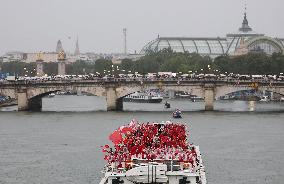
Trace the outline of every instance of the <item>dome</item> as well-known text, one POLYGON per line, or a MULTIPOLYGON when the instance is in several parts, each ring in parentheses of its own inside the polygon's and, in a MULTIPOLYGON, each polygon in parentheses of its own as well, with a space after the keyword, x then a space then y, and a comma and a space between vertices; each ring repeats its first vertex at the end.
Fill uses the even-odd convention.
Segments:
POLYGON ((145 46, 142 49, 140 53, 142 54, 146 54, 148 52, 157 52, 166 48, 169 48, 175 52, 180 52, 197 53, 201 55, 208 55, 211 57, 215 57, 221 55, 226 54, 227 42, 225 38, 198 38, 178 37, 160 37, 150 42, 145 46))
POLYGON ((211 37, 211 38, 206 37, 202 38, 186 37, 158 37, 157 39, 153 40, 144 46, 139 54, 145 54, 151 52, 157 52, 164 49, 169 48, 175 52, 180 52, 197 53, 203 56, 209 56, 212 58, 223 55, 235 55, 236 52, 240 47, 242 40, 244 43, 241 47, 247 46, 242 50, 248 49, 249 53, 250 52, 260 51, 270 55, 275 52, 283 52, 284 39, 276 39, 267 37, 263 34, 256 33, 248 24, 247 14, 245 12, 243 20, 242 25, 235 33, 226 34, 228 35, 224 38, 219 37, 215 38, 211 37))

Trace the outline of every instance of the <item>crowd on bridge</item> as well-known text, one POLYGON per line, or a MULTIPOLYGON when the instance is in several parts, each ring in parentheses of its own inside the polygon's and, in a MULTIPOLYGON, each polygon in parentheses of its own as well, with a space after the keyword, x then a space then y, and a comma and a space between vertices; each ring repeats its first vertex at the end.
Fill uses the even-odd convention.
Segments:
POLYGON ((10 82, 15 81, 79 81, 83 80, 94 81, 130 81, 159 80, 176 80, 180 81, 189 80, 206 80, 237 81, 235 80, 244 81, 261 81, 265 82, 278 81, 284 81, 284 76, 283 72, 278 75, 243 75, 230 73, 230 74, 224 73, 226 74, 194 74, 196 73, 188 74, 178 73, 166 72, 150 73, 142 75, 136 72, 135 74, 130 74, 102 75, 98 73, 97 74, 75 75, 58 75, 48 76, 36 77, 38 76, 32 77, 25 77, 21 76, 17 77, 10 77, 5 79, 1 79, 0 82, 4 83, 6 81, 10 82))

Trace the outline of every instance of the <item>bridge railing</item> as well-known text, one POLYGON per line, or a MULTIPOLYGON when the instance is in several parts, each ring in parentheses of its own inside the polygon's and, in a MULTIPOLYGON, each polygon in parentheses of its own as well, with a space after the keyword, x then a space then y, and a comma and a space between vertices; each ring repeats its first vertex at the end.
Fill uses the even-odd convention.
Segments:
POLYGON ((83 83, 100 83, 102 84, 110 82, 114 83, 125 82, 140 82, 141 84, 147 82, 176 82, 180 84, 184 82, 190 82, 194 83, 197 82, 201 82, 228 83, 242 84, 253 83, 269 84, 273 85, 277 84, 280 85, 284 85, 284 81, 271 80, 263 79, 256 79, 242 80, 231 78, 221 78, 223 79, 217 78, 204 78, 200 79, 196 78, 105 78, 107 79, 101 78, 96 78, 92 79, 68 79, 46 80, 32 80, 10 81, 5 81, 7 80, 0 81, 0 86, 11 85, 26 85, 47 84, 62 84, 83 83))

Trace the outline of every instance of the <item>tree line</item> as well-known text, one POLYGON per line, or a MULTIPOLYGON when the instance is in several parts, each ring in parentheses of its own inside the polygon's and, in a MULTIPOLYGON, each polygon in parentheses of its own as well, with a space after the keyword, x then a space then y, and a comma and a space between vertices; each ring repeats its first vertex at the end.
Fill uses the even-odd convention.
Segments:
MULTIPOLYGON (((284 55, 280 53, 274 53, 273 55, 269 56, 263 53, 249 53, 245 55, 234 57, 226 55, 217 57, 214 60, 208 56, 202 56, 196 53, 177 53, 169 49, 165 49, 158 52, 149 53, 136 61, 133 61, 129 59, 123 59, 120 65, 116 65, 112 64, 111 60, 104 59, 100 59, 93 63, 82 61, 77 61, 66 65, 66 74, 75 74, 80 75, 97 72, 101 74, 116 73, 130 73, 138 72, 142 74, 162 72, 203 73, 225 73, 252 74, 278 74, 284 72, 284 55)), ((7 73, 14 75, 25 76, 23 75, 36 76, 36 63, 14 62, 0 62, 0 71, 3 73, 7 73)), ((57 63, 44 63, 44 72, 48 75, 57 75, 57 63)))

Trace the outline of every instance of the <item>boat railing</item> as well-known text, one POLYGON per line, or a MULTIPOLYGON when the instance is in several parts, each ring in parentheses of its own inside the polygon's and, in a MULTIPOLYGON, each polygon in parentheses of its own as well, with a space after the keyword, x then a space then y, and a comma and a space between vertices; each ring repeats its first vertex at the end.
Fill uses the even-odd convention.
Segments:
POLYGON ((131 161, 123 161, 119 168, 118 163, 112 163, 109 165, 105 166, 103 172, 113 172, 124 173, 133 168, 150 165, 158 165, 163 164, 167 166, 167 171, 183 171, 185 170, 189 172, 194 172, 198 170, 199 169, 199 165, 194 166, 190 164, 190 163, 186 161, 172 160, 166 160, 158 159, 154 160, 140 159, 134 159, 131 161))

